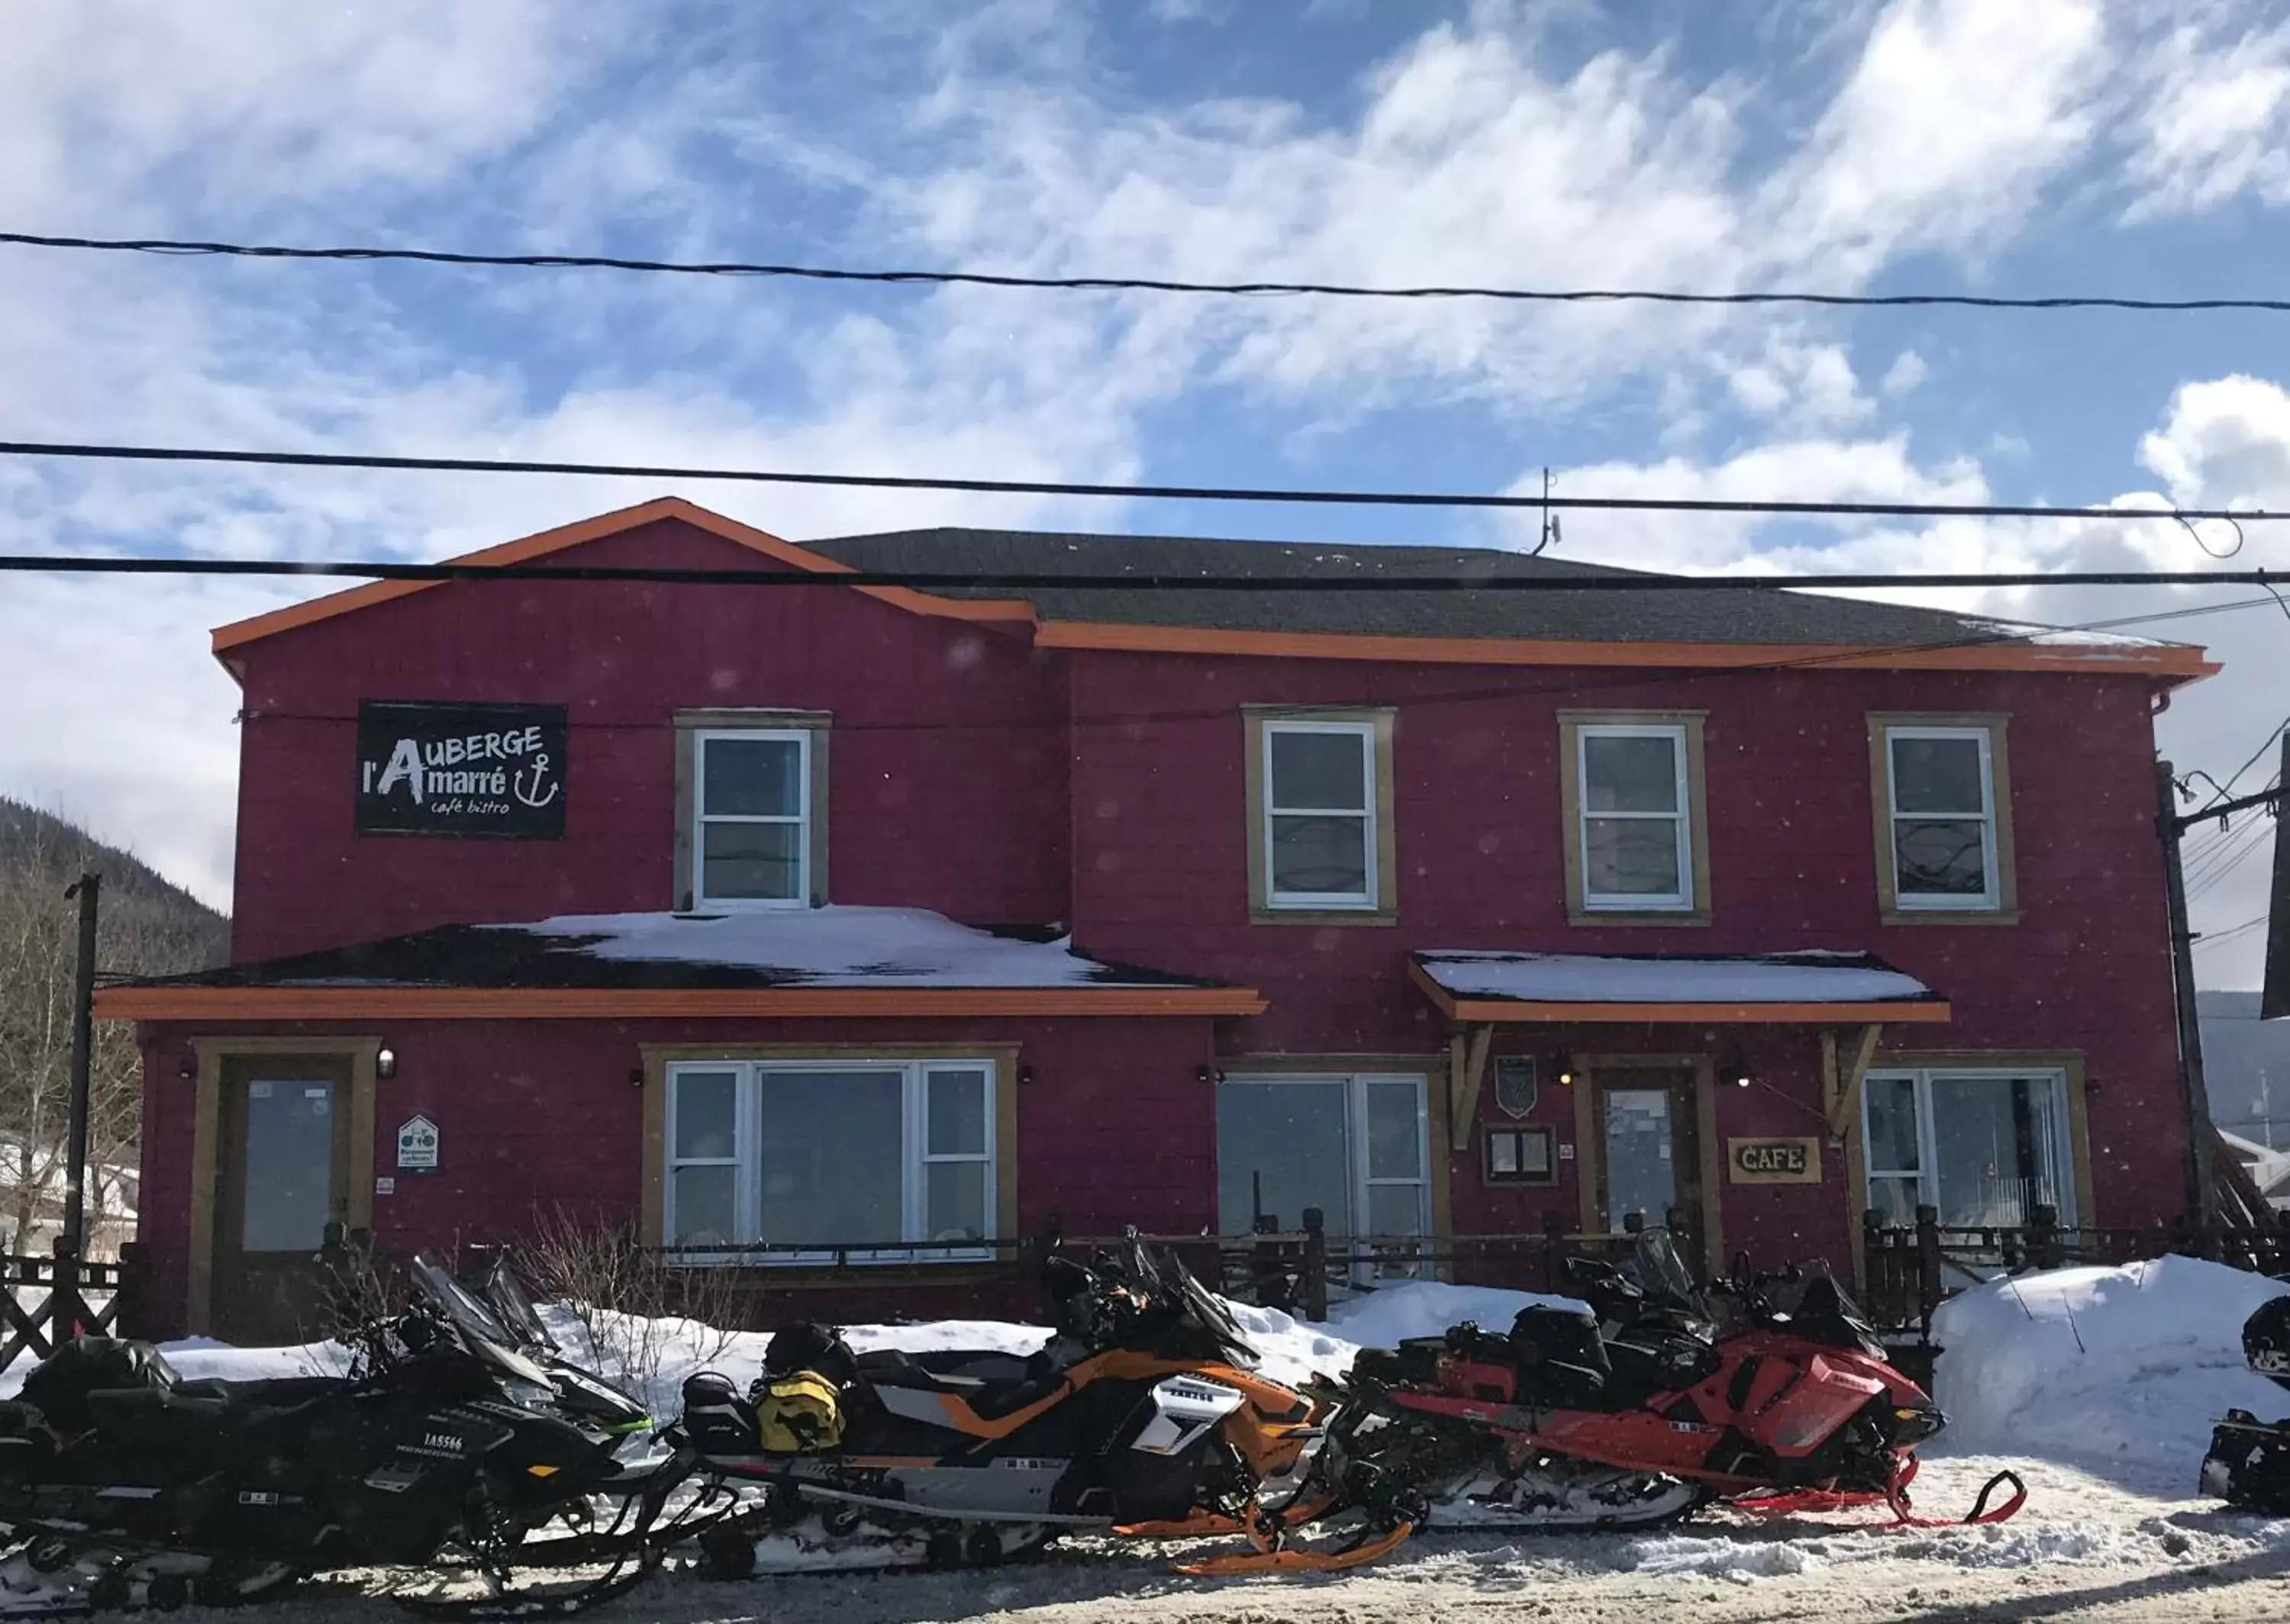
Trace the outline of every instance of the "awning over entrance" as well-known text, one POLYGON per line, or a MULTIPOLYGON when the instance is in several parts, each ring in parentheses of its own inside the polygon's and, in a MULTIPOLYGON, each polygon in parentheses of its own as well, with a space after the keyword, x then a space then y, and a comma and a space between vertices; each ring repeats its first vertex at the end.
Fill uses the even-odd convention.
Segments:
POLYGON ((1948 1002, 1927 985, 1866 953, 1819 950, 1701 956, 1573 955, 1550 953, 1426 950, 1413 955, 1410 975, 1444 1014, 1458 1022, 1768 1023, 1945 1022, 1951 1016, 1948 1002))
POLYGON ((838 906, 688 915, 645 913, 561 916, 525 924, 444 926, 392 939, 186 976, 117 984, 97 993, 96 1013, 102 1019, 156 1020, 708 1017, 1052 1015, 1255 1015, 1266 1006, 1254 988, 1089 959, 1051 930, 973 928, 925 909, 838 906))

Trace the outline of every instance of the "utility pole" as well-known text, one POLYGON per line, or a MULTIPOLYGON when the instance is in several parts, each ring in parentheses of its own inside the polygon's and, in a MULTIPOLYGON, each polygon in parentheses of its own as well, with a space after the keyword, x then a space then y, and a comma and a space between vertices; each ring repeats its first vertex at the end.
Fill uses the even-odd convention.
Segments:
MULTIPOLYGON (((2158 831, 2165 846, 2166 888, 2182 1090, 2190 1126, 2190 1177, 2192 1208, 2206 1243, 2216 1235, 2219 1215, 2217 1180, 2212 1157, 2218 1140, 2207 1098, 2192 956, 2194 938, 2189 921, 2181 842, 2190 828, 2238 812, 2278 805, 2282 791, 2278 788, 2208 805, 2195 814, 2180 814, 2174 804, 2174 776, 2169 762, 2158 763, 2158 831)), ((2286 765, 2290 765, 2290 738, 2285 738, 2286 765)))
POLYGON ((76 1264, 84 1252, 86 1166, 90 1125, 92 1052, 92 1002, 96 968, 100 874, 85 873, 65 892, 67 900, 76 897, 79 904, 76 972, 73 1022, 62 1252, 74 1261, 73 1298, 76 1298, 76 1264))

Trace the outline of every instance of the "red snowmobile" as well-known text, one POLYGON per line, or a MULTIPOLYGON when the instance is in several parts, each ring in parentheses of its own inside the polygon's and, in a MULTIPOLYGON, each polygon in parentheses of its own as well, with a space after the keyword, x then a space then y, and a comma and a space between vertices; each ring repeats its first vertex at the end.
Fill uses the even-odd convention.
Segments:
MULTIPOLYGON (((1943 1416, 1920 1388, 1891 1365, 1874 1331, 1827 1273, 1741 1277, 1714 1290, 1739 1301, 1741 1329, 1725 1336, 1664 1231, 1645 1230, 1624 1265, 1569 1260, 1570 1285, 1590 1307, 1530 1306, 1503 1335, 1468 1324, 1358 1358, 1329 1432, 1349 1460, 1427 1506, 1429 1526, 1568 1530, 1639 1528, 1670 1523, 1719 1498, 1745 1509, 1774 1513, 1885 1503, 1905 1523, 1915 1445, 1942 1430, 1943 1416), (1783 1280, 1804 1285, 1793 1313, 1778 1309, 1767 1291, 1783 1280)), ((1984 1489, 1971 1521, 1999 1521, 2017 1511, 2025 1492, 2007 1473, 1984 1489), (2006 1481, 2018 1493, 1991 1512, 1986 1501, 2006 1481)))

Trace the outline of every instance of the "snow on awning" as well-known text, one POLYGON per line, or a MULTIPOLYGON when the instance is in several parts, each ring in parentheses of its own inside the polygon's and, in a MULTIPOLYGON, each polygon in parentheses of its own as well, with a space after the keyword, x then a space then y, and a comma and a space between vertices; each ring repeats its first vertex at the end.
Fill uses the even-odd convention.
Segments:
POLYGON ((443 926, 398 938, 192 975, 124 983, 101 991, 97 1012, 106 1019, 352 1019, 387 1014, 424 1018, 1041 1014, 1257 1014, 1265 1004, 1253 988, 1095 960, 1076 952, 1069 937, 1048 929, 973 927, 921 908, 836 906, 828 908, 568 916, 516 924, 443 926))
POLYGON ((1949 1004, 1926 984, 1865 953, 1806 950, 1771 954, 1692 956, 1573 955, 1531 952, 1421 951, 1413 956, 1410 974, 1432 1001, 1452 1020, 1474 1021, 1693 1022, 1932 1022, 1950 1020, 1949 1004))

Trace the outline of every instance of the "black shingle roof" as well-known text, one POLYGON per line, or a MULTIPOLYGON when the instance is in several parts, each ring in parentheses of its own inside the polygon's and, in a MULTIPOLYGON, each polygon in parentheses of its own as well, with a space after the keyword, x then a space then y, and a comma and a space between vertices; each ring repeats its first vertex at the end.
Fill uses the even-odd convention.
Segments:
MULTIPOLYGON (((801 965, 714 962, 705 959, 614 959, 587 952, 605 936, 547 932, 515 925, 449 924, 393 938, 179 975, 133 979, 119 984, 137 988, 397 988, 757 989, 777 988, 898 984, 903 974, 896 963, 867 965, 860 980, 801 965)), ((1173 974, 1141 966, 1100 962, 1071 985, 1189 988, 1221 988, 1230 983, 1173 974)), ((1059 935, 1052 927, 987 927, 982 935, 1045 943, 1059 935)), ((914 984, 942 986, 991 985, 917 967, 914 984)))
POLYGON ((805 548, 858 568, 877 571, 1135 575, 1139 589, 945 589, 949 596, 1029 599, 1045 620, 1260 631, 1565 641, 1886 644, 2017 639, 2038 628, 1946 612, 1787 591, 1718 591, 1684 583, 1674 590, 1511 592, 1282 592, 1279 580, 1310 576, 1471 576, 1562 580, 1648 573, 1492 548, 1282 543, 1177 537, 1083 534, 944 527, 813 540, 805 548), (1180 575, 1261 577, 1261 589, 1154 591, 1152 578, 1180 575))

